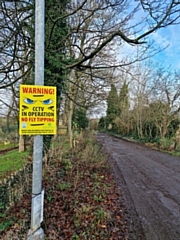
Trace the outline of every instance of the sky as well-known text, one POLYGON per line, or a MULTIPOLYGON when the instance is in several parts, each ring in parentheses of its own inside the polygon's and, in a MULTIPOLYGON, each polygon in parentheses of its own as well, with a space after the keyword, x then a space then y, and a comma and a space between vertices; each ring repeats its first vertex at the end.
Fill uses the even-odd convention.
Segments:
POLYGON ((168 67, 170 66, 173 68, 171 69, 180 70, 180 25, 175 25, 177 26, 170 26, 166 28, 162 29, 160 29, 156 32, 151 35, 151 37, 155 42, 156 45, 160 47, 164 47, 168 46, 165 50, 153 57, 154 60, 160 62, 164 65, 168 67))
MULTIPOLYGON (((159 47, 163 48, 167 48, 165 50, 159 53, 152 58, 155 61, 159 62, 164 65, 162 66, 167 66, 167 67, 171 66, 172 69, 179 69, 180 71, 180 24, 176 25, 171 25, 164 28, 159 29, 155 32, 151 33, 148 37, 149 40, 153 40, 154 41, 154 45, 152 46, 159 48, 159 47)), ((138 23, 142 22, 142 25, 140 25, 141 30, 139 31, 142 33, 146 32, 147 28, 147 24, 144 29, 144 19, 149 14, 141 8, 139 10, 135 16, 131 21, 133 22, 131 23, 138 23)), ((132 3, 131 7, 132 9, 138 5, 139 1, 133 0, 132 3)), ((154 0, 154 5, 158 4, 158 0, 156 4, 154 0)), ((162 2, 167 2, 170 2, 167 0, 162 2)))
MULTIPOLYGON (((171 25, 164 28, 157 29, 156 31, 148 35, 145 40, 148 42, 152 42, 153 40, 153 44, 152 47, 158 49, 165 49, 154 56, 151 58, 153 62, 159 66, 166 67, 172 70, 180 70, 180 24, 177 25, 171 25)), ((134 15, 134 18, 130 19, 130 26, 137 25, 136 27, 137 35, 134 36, 132 33, 131 39, 135 38, 148 31, 148 25, 144 22, 148 14, 140 8, 138 12, 134 15)), ((119 54, 118 60, 120 60, 122 56, 129 56, 133 58, 134 54, 137 56, 137 48, 128 44, 124 43, 123 48, 119 50, 118 56, 119 54)), ((137 6, 137 1, 132 1, 132 3, 131 10, 137 6)), ((152 53, 150 49, 149 48, 149 52, 152 53)))

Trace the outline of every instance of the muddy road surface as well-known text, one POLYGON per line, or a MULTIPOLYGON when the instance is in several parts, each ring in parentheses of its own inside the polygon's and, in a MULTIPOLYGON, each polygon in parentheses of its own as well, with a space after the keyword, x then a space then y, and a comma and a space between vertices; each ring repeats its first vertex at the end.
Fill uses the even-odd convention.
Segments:
POLYGON ((98 133, 97 138, 99 143, 103 145, 103 149, 107 153, 112 164, 115 175, 122 193, 123 198, 126 206, 125 214, 127 218, 129 229, 128 239, 147 240, 180 240, 180 158, 169 155, 156 150, 153 150, 145 146, 127 141, 102 133, 98 133))

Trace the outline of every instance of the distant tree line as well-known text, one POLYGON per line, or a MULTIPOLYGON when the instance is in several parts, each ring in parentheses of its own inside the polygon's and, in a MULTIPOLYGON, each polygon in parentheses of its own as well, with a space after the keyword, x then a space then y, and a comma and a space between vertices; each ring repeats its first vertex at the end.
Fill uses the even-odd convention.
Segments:
POLYGON ((158 82, 156 78, 156 81, 150 86, 148 91, 141 92, 141 95, 135 96, 131 99, 130 98, 131 94, 128 85, 125 80, 118 94, 117 87, 113 84, 111 84, 111 88, 108 95, 107 100, 107 107, 106 116, 100 118, 99 123, 99 129, 103 129, 112 131, 123 136, 131 136, 135 138, 144 139, 148 141, 155 141, 158 139, 168 138, 169 139, 175 137, 176 133, 180 126, 180 119, 179 112, 180 108, 179 101, 180 96, 179 93, 179 80, 175 81, 176 73, 169 79, 170 75, 168 75, 163 71, 163 75, 164 77, 162 82, 162 75, 159 76, 160 78, 158 82), (175 80, 172 80, 173 76, 175 80))

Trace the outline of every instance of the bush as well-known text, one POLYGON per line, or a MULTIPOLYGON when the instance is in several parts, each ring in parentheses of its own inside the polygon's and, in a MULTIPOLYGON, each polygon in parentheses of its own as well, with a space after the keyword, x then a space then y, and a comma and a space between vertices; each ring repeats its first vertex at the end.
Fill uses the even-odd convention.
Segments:
POLYGON ((180 143, 177 143, 176 145, 176 149, 175 147, 176 152, 180 152, 180 143))
POLYGON ((164 150, 168 150, 173 143, 174 143, 173 139, 163 138, 162 137, 159 141, 160 145, 160 149, 161 148, 164 150))

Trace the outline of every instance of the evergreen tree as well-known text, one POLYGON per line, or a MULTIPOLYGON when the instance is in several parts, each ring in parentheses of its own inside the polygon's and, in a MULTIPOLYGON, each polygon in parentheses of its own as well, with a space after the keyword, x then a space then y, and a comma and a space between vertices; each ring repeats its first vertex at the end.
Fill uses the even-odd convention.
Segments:
POLYGON ((129 134, 130 128, 129 110, 129 106, 128 89, 128 85, 125 80, 120 91, 118 101, 118 113, 119 113, 117 117, 114 121, 114 131, 120 134, 127 135, 125 134, 129 134))
POLYGON ((101 117, 98 124, 98 129, 101 130, 106 129, 106 117, 101 117))
POLYGON ((77 109, 73 112, 72 121, 72 122, 75 126, 76 127, 80 130, 80 129, 84 129, 88 127, 89 121, 89 120, 86 115, 86 110, 83 108, 79 108, 77 109))
POLYGON ((45 9, 46 9, 45 14, 45 85, 53 86, 57 86, 57 95, 58 100, 63 90, 64 86, 65 75, 66 75, 65 67, 67 63, 66 56, 66 42, 65 40, 67 36, 68 32, 67 19, 62 17, 66 11, 67 1, 63 0, 59 1, 53 0, 46 0, 45 9))
MULTIPOLYGON (((55 86, 57 89, 57 116, 59 116, 59 109, 61 98, 62 91, 65 87, 65 80, 66 72, 65 67, 67 63, 66 56, 66 43, 65 39, 66 39, 68 33, 67 20, 66 18, 62 17, 66 11, 66 6, 69 1, 61 0, 46 0, 45 3, 45 77, 44 84, 50 86, 55 86)), ((44 151, 47 152, 50 146, 52 135, 44 135, 44 151)), ((57 117, 57 121, 59 120, 57 117)))
POLYGON ((119 99, 118 95, 117 90, 114 84, 111 84, 111 89, 107 98, 107 126, 107 128, 109 124, 112 124, 113 127, 113 122, 118 115, 119 117, 119 99))
POLYGON ((128 89, 128 84, 125 82, 127 81, 125 81, 120 91, 119 98, 119 104, 120 110, 118 110, 122 113, 124 110, 128 110, 129 108, 129 104, 128 89))

